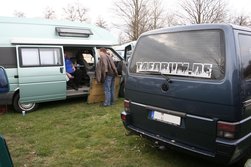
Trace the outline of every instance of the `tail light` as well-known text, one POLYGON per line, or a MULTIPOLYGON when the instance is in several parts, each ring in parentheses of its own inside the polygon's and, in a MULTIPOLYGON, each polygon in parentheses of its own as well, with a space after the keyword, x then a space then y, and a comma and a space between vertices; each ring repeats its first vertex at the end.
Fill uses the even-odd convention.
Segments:
POLYGON ((237 138, 237 136, 239 132, 239 124, 237 123, 231 123, 222 121, 218 121, 217 126, 217 136, 220 137, 226 138, 229 139, 233 139, 237 138))
POLYGON ((130 105, 130 102, 128 100, 124 100, 124 108, 125 112, 129 112, 130 108, 129 109, 130 105))
POLYGON ((122 112, 121 115, 121 117, 122 121, 126 122, 127 120, 127 113, 126 112, 122 112))
POLYGON ((126 126, 131 122, 130 119, 131 121, 130 115, 130 111, 129 113, 130 109, 129 107, 130 103, 128 100, 124 100, 124 110, 121 114, 121 118, 125 126, 126 126))

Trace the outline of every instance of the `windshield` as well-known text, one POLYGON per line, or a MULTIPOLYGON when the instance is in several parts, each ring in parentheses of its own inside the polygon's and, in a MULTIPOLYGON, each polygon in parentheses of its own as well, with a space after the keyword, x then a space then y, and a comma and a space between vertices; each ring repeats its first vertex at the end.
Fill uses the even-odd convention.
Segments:
POLYGON ((225 61, 223 33, 221 30, 203 30, 198 31, 194 31, 180 32, 161 34, 150 35, 141 37, 138 42, 130 65, 129 71, 132 73, 148 74, 150 73, 142 73, 142 71, 156 71, 164 74, 185 77, 192 77, 210 79, 221 79, 224 77, 225 61))

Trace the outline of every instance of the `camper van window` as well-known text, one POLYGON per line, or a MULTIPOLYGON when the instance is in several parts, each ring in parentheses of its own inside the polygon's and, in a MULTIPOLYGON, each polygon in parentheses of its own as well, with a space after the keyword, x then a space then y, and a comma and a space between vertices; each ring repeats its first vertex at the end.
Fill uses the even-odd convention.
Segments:
POLYGON ((39 56, 38 49, 32 49, 28 48, 30 49, 23 48, 21 51, 22 65, 25 66, 39 66, 39 56))
POLYGON ((242 60, 241 64, 243 71, 243 75, 245 79, 251 79, 251 44, 250 46, 251 42, 251 36, 249 35, 240 34, 239 37, 240 52, 241 58, 241 62, 242 60))
POLYGON ((49 66, 62 65, 61 53, 60 48, 20 48, 20 52, 21 66, 25 67, 36 66, 49 66))
POLYGON ((135 73, 141 75, 145 74, 149 74, 152 72, 160 72, 164 74, 176 76, 181 77, 188 77, 210 79, 221 79, 224 77, 225 67, 225 54, 224 52, 225 48, 223 38, 223 32, 219 30, 201 30, 199 31, 191 31, 175 33, 170 33, 150 35, 141 37, 137 44, 137 48, 132 59, 129 69, 131 73, 135 73))
POLYGON ((14 47, 0 47, 0 59, 1 65, 4 65, 6 69, 7 68, 16 68, 17 66, 16 50, 16 48, 14 47), (7 55, 9 56, 6 56, 7 55))
POLYGON ((83 54, 82 54, 85 61, 89 64, 94 64, 94 57, 90 54, 86 53, 88 54, 85 53, 83 54))
POLYGON ((60 61, 60 50, 58 49, 51 49, 45 48, 47 49, 40 49, 41 65, 57 65, 61 64, 60 61))

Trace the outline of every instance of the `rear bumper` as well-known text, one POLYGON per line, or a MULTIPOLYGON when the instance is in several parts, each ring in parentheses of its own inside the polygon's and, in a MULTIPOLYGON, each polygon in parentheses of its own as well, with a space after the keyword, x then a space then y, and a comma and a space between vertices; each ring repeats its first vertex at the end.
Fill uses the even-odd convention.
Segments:
POLYGON ((235 140, 227 140, 219 138, 216 139, 217 150, 216 151, 217 159, 221 158, 223 159, 224 157, 226 162, 227 160, 229 164, 231 164, 235 162, 241 158, 246 155, 247 151, 250 151, 251 141, 251 131, 250 133, 239 139, 235 140))
MULTIPOLYGON (((211 152, 207 150, 203 150, 194 146, 190 146, 181 142, 173 140, 173 139, 166 138, 143 130, 136 127, 131 124, 130 123, 130 115, 126 115, 127 119, 123 121, 124 127, 135 134, 149 139, 162 145, 173 148, 173 149, 197 156, 220 163, 225 164, 231 164, 235 162, 241 158, 246 152, 250 146, 251 144, 251 133, 237 140, 227 140, 219 138, 216 138, 215 143, 215 151, 211 152)), ((121 115, 126 114, 126 112, 122 112, 121 115)))
POLYGON ((171 147, 186 151, 197 154, 206 156, 207 157, 215 157, 215 155, 214 154, 207 151, 202 150, 194 148, 184 144, 178 142, 174 140, 165 138, 158 135, 154 135, 154 134, 143 131, 134 127, 130 125, 129 125, 125 128, 143 137, 145 137, 149 139, 154 141, 158 141, 160 143, 158 144, 163 144, 168 146, 171 147))

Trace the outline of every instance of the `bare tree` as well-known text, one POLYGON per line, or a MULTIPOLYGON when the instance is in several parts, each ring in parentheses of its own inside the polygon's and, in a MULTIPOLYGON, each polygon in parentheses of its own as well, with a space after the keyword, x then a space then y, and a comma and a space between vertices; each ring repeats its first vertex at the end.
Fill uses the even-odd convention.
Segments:
POLYGON ((102 17, 98 17, 97 22, 96 20, 96 25, 102 28, 107 29, 108 29, 107 23, 106 22, 102 17))
POLYGON ((88 10, 88 9, 83 6, 78 0, 75 4, 76 5, 76 9, 77 19, 81 22, 85 22, 87 19, 87 15, 86 17, 88 10))
POLYGON ((251 20, 250 16, 242 14, 241 15, 233 16, 230 18, 230 22, 234 24, 242 26, 246 26, 250 27, 251 25, 251 20))
POLYGON ((180 20, 175 13, 166 13, 166 15, 164 19, 164 25, 168 27, 177 25, 182 24, 178 21, 180 20))
MULTIPOLYGON (((148 18, 147 17, 149 13, 147 8, 148 1, 146 0, 122 0, 115 2, 116 12, 117 12, 119 17, 123 20, 124 24, 123 27, 126 29, 124 30, 130 40, 137 40, 140 34, 148 30, 149 26, 148 22, 149 22, 148 18)), ((122 27, 120 24, 119 27, 122 27)))
POLYGON ((86 15, 88 10, 78 1, 72 4, 68 4, 66 8, 63 8, 64 11, 66 15, 66 19, 71 20, 69 21, 74 21, 79 20, 77 21, 83 22, 87 20, 87 19, 86 15))
POLYGON ((148 10, 150 10, 150 21, 151 19, 150 25, 150 29, 155 29, 160 28, 164 26, 165 19, 164 15, 164 11, 162 3, 162 1, 158 0, 153 0, 151 4, 149 5, 152 7, 148 10))
POLYGON ((55 11, 51 8, 50 7, 46 7, 44 14, 44 17, 47 19, 55 19, 56 17, 55 11))
POLYGON ((137 40, 140 35, 144 32, 150 30, 162 27, 165 25, 165 15, 162 3, 162 0, 152 0, 154 1, 148 0, 119 0, 115 2, 115 9, 117 14, 123 23, 123 25, 119 24, 118 26, 119 28, 123 27, 124 29, 123 31, 127 34, 128 38, 129 41, 136 40, 137 40))
POLYGON ((118 37, 119 44, 123 44, 130 41, 126 36, 124 36, 126 35, 121 32, 118 37))
POLYGON ((224 0, 182 0, 180 3, 181 8, 183 9, 184 13, 184 14, 180 16, 183 17, 185 19, 186 23, 187 21, 194 24, 207 23, 215 23, 224 22, 227 13, 226 6, 226 2, 225 4, 224 0))
POLYGON ((18 11, 15 10, 14 12, 14 16, 21 18, 25 17, 25 16, 24 12, 18 11))
POLYGON ((75 21, 77 17, 76 15, 76 11, 75 6, 74 6, 70 4, 67 4, 69 5, 65 8, 63 8, 64 11, 66 15, 66 19, 71 21, 75 21))

